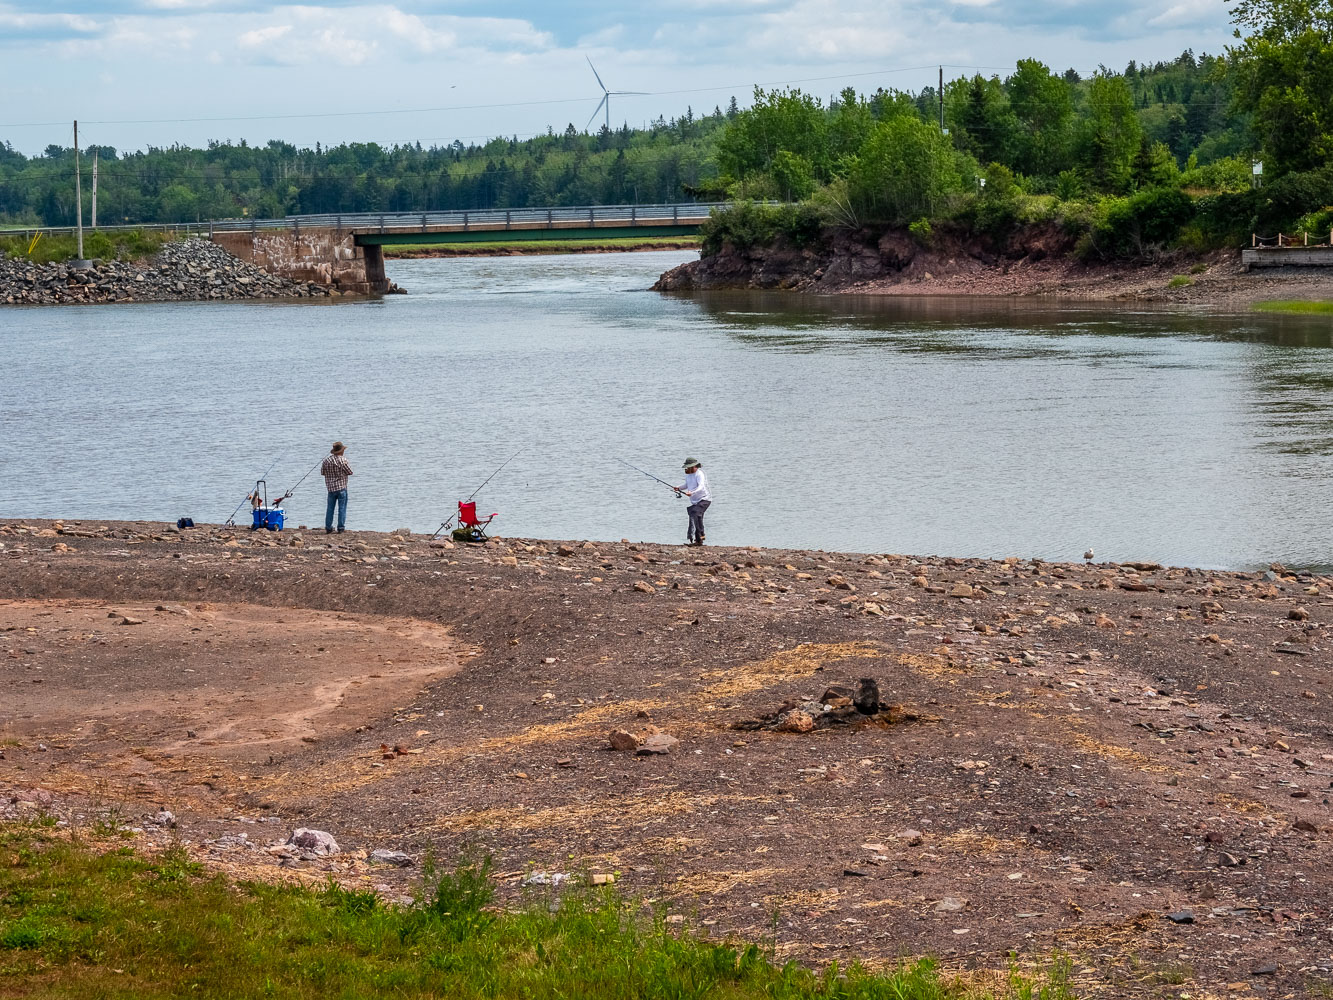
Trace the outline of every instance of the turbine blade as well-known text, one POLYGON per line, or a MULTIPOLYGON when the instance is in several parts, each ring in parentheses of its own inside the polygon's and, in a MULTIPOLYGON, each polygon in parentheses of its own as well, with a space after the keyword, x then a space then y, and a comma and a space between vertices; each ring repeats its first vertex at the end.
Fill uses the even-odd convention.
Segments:
POLYGON ((650 92, 619 91, 611 91, 610 94, 617 95, 628 95, 649 96, 650 92))
POLYGON ((591 62, 590 57, 585 56, 592 71, 599 85, 604 92, 608 91, 592 63, 591 62))
POLYGON ((591 123, 598 115, 601 112, 604 105, 609 105, 609 94, 605 94, 585 126, 585 132, 591 123))

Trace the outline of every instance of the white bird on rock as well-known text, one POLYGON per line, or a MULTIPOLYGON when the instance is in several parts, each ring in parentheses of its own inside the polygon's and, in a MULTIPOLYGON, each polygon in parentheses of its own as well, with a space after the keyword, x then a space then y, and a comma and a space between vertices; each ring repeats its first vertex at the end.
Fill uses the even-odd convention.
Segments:
POLYGON ((1093 549, 1089 548, 1083 555, 1085 562, 1090 563, 1093 559, 1095 554, 1093 549))

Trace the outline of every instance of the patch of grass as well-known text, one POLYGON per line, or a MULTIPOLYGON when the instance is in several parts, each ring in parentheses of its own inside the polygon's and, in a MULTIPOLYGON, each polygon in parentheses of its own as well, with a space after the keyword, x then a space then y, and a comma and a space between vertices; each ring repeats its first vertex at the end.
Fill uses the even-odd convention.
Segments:
POLYGON ((1185 275, 1176 275, 1168 283, 1168 288, 1176 288, 1189 286, 1193 284, 1193 280, 1189 277, 1185 275))
POLYGON ((385 256, 393 258, 404 254, 437 251, 447 255, 474 255, 511 251, 555 254, 602 248, 626 250, 664 248, 671 249, 685 244, 699 246, 700 237, 683 237, 651 237, 647 238, 629 237, 601 239, 503 240, 469 243, 441 244, 433 243, 390 245, 384 247, 385 256))
POLYGON ((1333 314, 1333 301, 1319 301, 1293 300, 1287 301, 1278 300, 1274 301, 1255 302, 1252 308, 1257 311, 1302 314, 1333 314))
POLYGON ((1209 268, 1208 264, 1200 262, 1193 265, 1190 269, 1190 274, 1198 275, 1206 272, 1209 268))
MULTIPOLYGON (((156 255, 164 244, 172 238, 170 234, 140 230, 89 230, 84 235, 84 256, 89 259, 109 259, 130 260, 146 258, 156 255)), ((44 234, 34 241, 31 237, 17 236, 0 236, 0 255, 28 260, 38 264, 66 261, 77 257, 77 238, 72 235, 49 236, 44 234)))
POLYGON ((1012 967, 981 987, 944 977, 931 959, 904 963, 889 972, 872 972, 858 964, 813 972, 795 963, 777 966, 757 944, 709 941, 668 920, 666 909, 647 909, 608 890, 581 889, 536 895, 515 911, 494 907, 489 859, 469 855, 451 872, 440 874, 430 866, 415 904, 387 905, 372 893, 329 884, 320 889, 238 883, 207 875, 178 848, 152 859, 122 848, 101 855, 49 832, 12 825, 0 828, 0 978, 7 994, 37 997, 161 998, 187 996, 314 998, 379 996, 473 998, 534 997, 810 1000, 892 997, 898 1000, 1072 1000, 1067 961, 1034 975, 1012 967))

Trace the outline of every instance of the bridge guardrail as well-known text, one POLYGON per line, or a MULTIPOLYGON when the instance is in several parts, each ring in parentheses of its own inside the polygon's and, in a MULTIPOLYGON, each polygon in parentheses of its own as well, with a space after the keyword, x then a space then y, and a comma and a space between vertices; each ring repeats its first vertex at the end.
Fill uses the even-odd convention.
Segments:
MULTIPOLYGON (((287 216, 281 219, 234 219, 187 223, 157 223, 105 225, 97 227, 98 231, 144 231, 206 236, 218 232, 298 229, 303 226, 384 231, 408 231, 450 226, 495 228, 501 224, 525 229, 538 228, 541 224, 598 223, 661 224, 670 219, 673 223, 692 224, 707 218, 713 209, 727 207, 726 202, 640 205, 572 206, 541 208, 462 210, 417 212, 321 214, 287 216)), ((0 232, 29 237, 39 232, 49 235, 74 234, 75 226, 18 228, 0 232)))

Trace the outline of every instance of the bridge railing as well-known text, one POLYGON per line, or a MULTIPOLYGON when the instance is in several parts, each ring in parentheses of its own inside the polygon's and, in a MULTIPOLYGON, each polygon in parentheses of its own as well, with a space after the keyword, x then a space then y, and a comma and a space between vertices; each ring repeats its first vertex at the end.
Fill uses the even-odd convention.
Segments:
POLYGON ((1307 231, 1302 231, 1297 234, 1284 234, 1280 232, 1275 236, 1261 236, 1252 232, 1252 240, 1251 249, 1263 250, 1268 249, 1313 248, 1333 247, 1333 229, 1329 230, 1326 240, 1321 240, 1323 233, 1315 234, 1315 242, 1311 242, 1311 234, 1307 231))
MULTIPOLYGON (((98 231, 143 231, 205 236, 218 232, 236 232, 266 230, 299 230, 302 226, 401 232, 441 227, 496 229, 514 227, 522 229, 540 228, 542 224, 562 228, 581 223, 587 225, 618 223, 631 226, 666 223, 695 224, 708 217, 713 209, 727 207, 725 202, 640 205, 576 206, 541 208, 467 210, 424 212, 342 213, 295 215, 279 219, 232 219, 190 223, 151 223, 102 225, 98 231)), ((75 233, 75 227, 33 227, 0 230, 0 235, 22 235, 29 239, 38 232, 48 235, 67 235, 75 233)))

